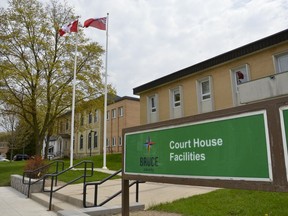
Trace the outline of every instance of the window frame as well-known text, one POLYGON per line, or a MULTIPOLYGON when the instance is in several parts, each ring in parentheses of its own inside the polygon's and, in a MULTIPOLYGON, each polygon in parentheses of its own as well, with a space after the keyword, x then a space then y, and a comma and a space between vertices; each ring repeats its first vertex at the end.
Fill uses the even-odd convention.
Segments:
POLYGON ((122 146, 122 137, 120 135, 118 138, 118 146, 122 146))
POLYGON ((112 137, 112 147, 116 147, 116 143, 117 145, 116 141, 116 137, 112 137))
POLYGON ((211 92, 211 82, 210 77, 206 77, 202 79, 201 79, 197 82, 199 82, 200 98, 202 102, 203 101, 211 100, 212 97, 211 92), (203 93, 203 83, 205 83, 208 82, 208 93, 203 93))
POLYGON ((69 128, 69 121, 70 120, 66 119, 65 128, 66 132, 69 128))
POLYGON ((122 106, 118 108, 118 115, 119 117, 123 117, 124 115, 124 110, 123 106, 122 106))
POLYGON ((158 93, 154 93, 146 96, 146 119, 147 123, 159 122, 159 103, 158 93))
POLYGON ((91 124, 92 124, 92 118, 93 120, 92 112, 89 112, 88 117, 88 123, 91 124))
POLYGON ((149 105, 149 111, 150 113, 154 113, 157 112, 157 108, 156 95, 153 95, 148 97, 149 105))
POLYGON ((84 144, 83 136, 81 133, 79 143, 79 149, 82 150, 83 150, 84 144))
MULTIPOLYGON (((250 80, 250 71, 249 64, 245 63, 234 67, 230 69, 230 74, 232 90, 231 92, 233 100, 233 105, 235 106, 239 106, 240 104, 239 97, 239 93, 238 86, 242 84, 241 83, 249 82, 250 80), (239 83, 237 79, 237 72, 241 70, 241 69, 245 68, 245 71, 244 78, 246 74, 246 77, 243 82, 239 83)), ((243 72, 242 70, 241 72, 243 72)))
POLYGON ((98 109, 96 109, 94 115, 95 113, 94 118, 94 123, 98 122, 98 113, 99 113, 98 109))
POLYGON ((286 56, 288 60, 288 52, 286 49, 286 51, 279 53, 273 56, 274 65, 275 69, 275 73, 277 74, 279 73, 283 73, 288 72, 288 61, 287 64, 287 70, 283 70, 283 72, 280 67, 279 60, 280 57, 286 56))
POLYGON ((93 139, 94 137, 93 143, 93 147, 94 149, 98 147, 98 132, 96 131, 94 131, 94 134, 93 139))
POLYGON ((172 99, 172 102, 173 108, 177 108, 181 107, 182 103, 181 92, 181 90, 179 86, 170 90, 172 99))
POLYGON ((116 118, 116 112, 117 114, 116 109, 117 108, 115 108, 111 110, 111 118, 114 119, 116 118))
POLYGON ((83 114, 80 114, 80 125, 83 126, 84 126, 84 118, 83 114))

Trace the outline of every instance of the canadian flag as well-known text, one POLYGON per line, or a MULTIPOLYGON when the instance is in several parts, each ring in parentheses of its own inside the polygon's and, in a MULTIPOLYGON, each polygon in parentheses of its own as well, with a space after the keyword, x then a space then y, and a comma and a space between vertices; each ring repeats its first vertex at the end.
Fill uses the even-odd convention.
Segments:
POLYGON ((77 20, 73 20, 75 21, 68 23, 70 24, 65 24, 60 30, 59 28, 59 32, 58 30, 60 36, 62 36, 66 34, 67 33, 74 32, 78 32, 78 18, 77 20))

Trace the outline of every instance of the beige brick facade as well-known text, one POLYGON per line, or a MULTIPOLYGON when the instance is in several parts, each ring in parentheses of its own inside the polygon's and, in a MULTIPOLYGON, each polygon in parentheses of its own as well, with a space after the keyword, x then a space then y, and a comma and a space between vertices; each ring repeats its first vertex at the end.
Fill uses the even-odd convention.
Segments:
POLYGON ((136 126, 140 124, 140 116, 139 118, 140 110, 140 106, 139 99, 128 97, 123 97, 107 107, 107 111, 109 114, 109 119, 107 119, 107 152, 113 153, 118 152, 122 152, 123 141, 122 138, 122 130, 125 128, 136 126))
POLYGON ((243 69, 245 71, 248 81, 256 80, 278 74, 277 56, 281 55, 285 56, 281 60, 284 68, 286 73, 288 65, 288 30, 279 33, 223 54, 216 57, 192 66, 141 86, 134 88, 134 94, 140 95, 140 104, 141 108, 140 115, 140 123, 145 124, 154 122, 163 121, 175 118, 196 115, 201 113, 229 108, 235 106, 241 105, 238 93, 238 84, 236 85, 235 71, 243 69), (180 90, 180 109, 176 111, 173 107, 173 95, 174 89, 180 90), (200 98, 206 96, 201 93, 202 81, 208 81, 210 88, 209 100, 200 98), (151 112, 151 103, 155 103, 156 108, 151 112), (267 44, 269 41, 273 41, 272 45, 267 44), (280 41, 279 34, 282 38, 280 41))
MULTIPOLYGON (((75 116, 74 137, 74 147, 73 152, 75 158, 80 158, 92 155, 98 155, 103 153, 103 144, 104 132, 103 128, 104 122, 103 108, 102 101, 99 103, 92 103, 85 108, 81 108, 80 111, 76 111, 75 116)), ((122 136, 122 129, 129 127, 140 125, 140 103, 138 98, 124 96, 126 97, 117 97, 112 101, 110 101, 107 107, 107 126, 106 153, 117 153, 122 152, 122 147, 123 143, 122 136)), ((57 142, 59 155, 69 157, 70 153, 71 116, 71 112, 69 112, 58 119, 57 128, 58 128, 57 133, 58 138, 57 142)))

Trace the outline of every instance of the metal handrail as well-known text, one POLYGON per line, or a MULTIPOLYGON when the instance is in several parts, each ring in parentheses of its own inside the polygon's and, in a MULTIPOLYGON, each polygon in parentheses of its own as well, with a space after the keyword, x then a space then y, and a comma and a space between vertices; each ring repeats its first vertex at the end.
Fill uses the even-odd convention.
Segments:
MULTIPOLYGON (((32 185, 44 179, 45 177, 45 175, 41 176, 36 180, 32 182, 32 175, 33 177, 35 173, 39 175, 41 174, 41 172, 45 171, 51 167, 52 165, 56 163, 55 169, 56 168, 55 172, 52 173, 55 174, 59 172, 59 164, 62 164, 61 171, 64 170, 64 162, 62 161, 56 160, 52 162, 48 164, 38 168, 34 170, 27 170, 23 172, 23 175, 22 182, 24 185, 28 185, 28 189, 27 198, 31 197, 30 196, 30 191, 31 185, 32 185), (25 182, 25 177, 28 178, 28 183, 26 180, 25 182)), ((58 179, 56 178, 55 182, 55 186, 57 186, 58 179)))
POLYGON ((49 210, 51 210, 53 193, 73 183, 82 178, 83 178, 83 191, 86 182, 86 178, 88 177, 92 177, 93 175, 94 164, 92 161, 88 161, 84 160, 86 161, 82 161, 73 166, 66 169, 58 173, 50 174, 46 174, 43 178, 43 191, 46 192, 50 192, 49 206, 49 210), (83 175, 80 176, 59 187, 55 189, 53 189, 54 182, 54 178, 56 178, 57 179, 59 175, 61 175, 73 169, 78 166, 83 164, 84 163, 84 171, 83 175), (51 181, 50 190, 45 190, 45 182, 47 178, 51 178, 51 181), (91 171, 90 175, 87 175, 87 170, 88 172, 87 165, 87 164, 91 164, 91 171))
MULTIPOLYGON (((97 182, 91 182, 85 183, 83 193, 83 204, 84 208, 97 207, 102 206, 113 199, 117 196, 122 193, 122 190, 119 191, 109 197, 99 204, 97 203, 98 195, 98 186, 104 183, 120 173, 121 171, 122 173, 122 169, 119 170, 113 174, 102 180, 97 182), (86 204, 87 198, 86 199, 87 191, 87 186, 94 186, 94 204, 89 206, 86 204)), ((136 202, 138 202, 139 198, 139 183, 146 183, 141 181, 135 181, 131 183, 130 182, 129 187, 130 187, 136 184, 136 202)))

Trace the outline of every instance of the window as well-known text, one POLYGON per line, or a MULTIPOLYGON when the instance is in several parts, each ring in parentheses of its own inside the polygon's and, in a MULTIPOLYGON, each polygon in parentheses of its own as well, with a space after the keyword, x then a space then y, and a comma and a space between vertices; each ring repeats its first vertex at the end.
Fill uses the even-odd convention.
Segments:
POLYGON ((108 138, 106 138, 106 147, 109 147, 110 145, 110 139, 108 138))
POLYGON ((107 113, 106 120, 109 120, 110 118, 110 112, 108 110, 107 113))
POLYGON ((60 133, 64 133, 64 130, 63 132, 64 128, 64 122, 61 121, 60 124, 60 133))
POLYGON ((175 107, 179 107, 181 105, 181 101, 180 92, 179 88, 175 89, 173 89, 172 92, 172 96, 173 106, 175 107))
POLYGON ((242 83, 244 83, 248 81, 249 81, 248 70, 248 65, 245 65, 238 67, 231 70, 233 74, 235 84, 238 85, 242 83))
POLYGON ((155 95, 150 97, 149 96, 150 107, 150 111, 153 113, 157 111, 156 104, 156 100, 155 95))
POLYGON ((80 135, 80 149, 83 149, 83 135, 80 135))
POLYGON ((202 78, 199 80, 197 80, 197 91, 198 105, 198 109, 199 113, 203 113, 213 111, 214 109, 213 97, 212 92, 212 77, 210 76, 202 78))
POLYGON ((91 147, 92 141, 91 131, 88 135, 88 149, 92 148, 91 147))
POLYGON ((88 116, 88 121, 90 125, 92 122, 92 112, 90 112, 88 116))
POLYGON ((123 115, 123 107, 119 107, 118 109, 118 113, 119 117, 122 117, 123 115))
POLYGON ((82 114, 81 113, 80 122, 81 126, 85 125, 84 124, 84 118, 82 114))
POLYGON ((69 120, 67 118, 66 123, 66 130, 70 129, 69 128, 69 120))
POLYGON ((275 61, 276 71, 277 73, 288 72, 288 52, 280 54, 276 56, 275 57, 275 61))
POLYGON ((114 136, 112 139, 112 146, 116 146, 116 138, 114 136))
POLYGON ((94 123, 98 122, 98 109, 96 109, 95 112, 94 119, 94 123))
POLYGON ((122 137, 120 135, 118 138, 118 145, 121 146, 122 146, 122 137))
POLYGON ((111 114, 112 112, 112 118, 116 118, 116 109, 112 109, 111 114))
POLYGON ((157 122, 159 117, 158 114, 159 116, 158 109, 158 95, 156 94, 152 95, 151 94, 148 98, 147 96, 147 123, 150 123, 157 122))
POLYGON ((98 134, 95 130, 94 132, 94 148, 97 148, 98 146, 98 134))
POLYGON ((232 89, 233 90, 232 93, 234 106, 237 106, 241 104, 240 102, 240 98, 238 89, 238 85, 239 85, 248 81, 249 81, 249 69, 248 64, 246 64, 238 67, 236 67, 232 69, 231 70, 232 89))
POLYGON ((181 97, 182 91, 182 87, 180 86, 177 87, 173 89, 170 89, 170 117, 171 119, 175 118, 179 118, 183 116, 182 104, 181 99, 182 101, 182 95, 181 97))
POLYGON ((200 81, 201 98, 202 101, 208 99, 210 99, 211 98, 210 85, 209 79, 204 79, 206 80, 200 81))

